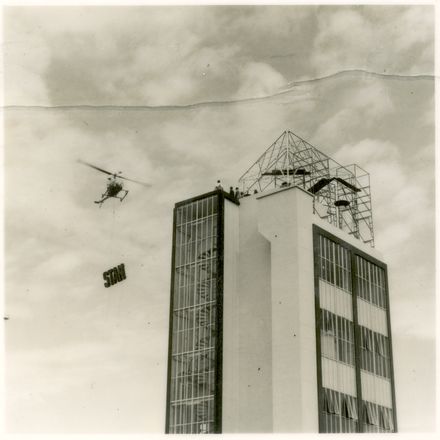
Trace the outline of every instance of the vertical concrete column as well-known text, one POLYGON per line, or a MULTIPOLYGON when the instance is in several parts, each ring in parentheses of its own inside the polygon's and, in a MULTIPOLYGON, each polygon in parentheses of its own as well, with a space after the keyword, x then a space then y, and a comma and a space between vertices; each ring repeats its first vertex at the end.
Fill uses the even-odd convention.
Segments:
POLYGON ((271 244, 271 294, 272 316, 272 368, 273 432, 318 432, 315 320, 313 260, 312 213, 312 196, 297 187, 262 195, 258 200, 258 230, 271 244))
POLYGON ((239 219, 239 248, 238 271, 238 310, 233 311, 234 317, 238 318, 239 345, 238 376, 238 390, 239 400, 238 411, 234 415, 238 420, 238 433, 273 433, 272 414, 272 339, 270 283, 271 276, 270 243, 258 232, 257 217, 258 201, 255 196, 240 198, 239 219))

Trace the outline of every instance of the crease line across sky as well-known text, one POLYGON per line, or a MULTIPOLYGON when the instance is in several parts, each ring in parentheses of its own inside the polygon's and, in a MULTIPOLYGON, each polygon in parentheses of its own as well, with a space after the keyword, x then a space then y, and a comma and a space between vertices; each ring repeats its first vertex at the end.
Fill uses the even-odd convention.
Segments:
POLYGON ((347 69, 328 75, 320 77, 296 81, 289 82, 287 88, 278 92, 269 95, 236 99, 213 101, 205 101, 187 104, 177 105, 170 104, 166 105, 102 105, 80 104, 58 105, 8 105, 1 107, 4 109, 31 109, 77 109, 101 109, 130 110, 134 109, 165 110, 178 110, 188 108, 188 109, 206 106, 216 106, 221 105, 245 103, 262 100, 287 94, 293 91, 295 87, 307 84, 319 82, 347 75, 358 76, 364 76, 391 80, 408 81, 431 80, 436 79, 435 75, 420 74, 414 75, 388 74, 369 71, 361 69, 347 69))

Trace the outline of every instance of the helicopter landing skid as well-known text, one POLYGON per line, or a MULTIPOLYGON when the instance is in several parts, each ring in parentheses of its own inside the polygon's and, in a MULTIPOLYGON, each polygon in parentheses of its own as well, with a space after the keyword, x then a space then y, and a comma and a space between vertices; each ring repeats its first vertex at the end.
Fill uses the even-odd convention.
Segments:
POLYGON ((104 197, 102 200, 98 201, 94 201, 94 203, 99 204, 100 209, 101 208, 104 201, 108 199, 110 197, 104 197))
POLYGON ((127 195, 129 191, 127 190, 123 190, 125 193, 123 197, 114 196, 110 196, 106 193, 101 196, 103 197, 102 199, 98 201, 94 201, 94 203, 99 204, 100 209, 101 208, 104 201, 112 197, 119 199, 121 203, 127 195))
POLYGON ((121 200, 119 201, 122 202, 127 195, 129 191, 128 190, 124 190, 125 192, 124 196, 122 198, 120 197, 116 197, 121 200))

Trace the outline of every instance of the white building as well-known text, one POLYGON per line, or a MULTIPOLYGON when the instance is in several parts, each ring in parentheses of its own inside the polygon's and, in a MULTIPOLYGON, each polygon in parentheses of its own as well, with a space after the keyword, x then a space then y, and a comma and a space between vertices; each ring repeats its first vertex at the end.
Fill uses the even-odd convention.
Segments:
POLYGON ((368 173, 355 166, 343 167, 291 132, 285 132, 241 178, 242 192, 238 198, 219 189, 176 204, 174 220, 166 429, 168 433, 251 432, 392 432, 397 431, 386 266, 372 245, 374 241, 368 173))

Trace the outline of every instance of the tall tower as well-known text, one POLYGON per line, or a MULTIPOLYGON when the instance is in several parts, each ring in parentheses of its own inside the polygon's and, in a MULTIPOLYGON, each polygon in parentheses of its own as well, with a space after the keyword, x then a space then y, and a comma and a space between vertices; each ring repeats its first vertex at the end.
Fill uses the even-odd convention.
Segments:
POLYGON ((356 165, 342 166, 293 133, 285 131, 240 179, 241 193, 237 198, 218 189, 176 204, 174 212, 166 428, 168 433, 273 432, 395 432, 397 428, 394 386, 387 269, 374 245, 371 199, 368 173, 356 165))

